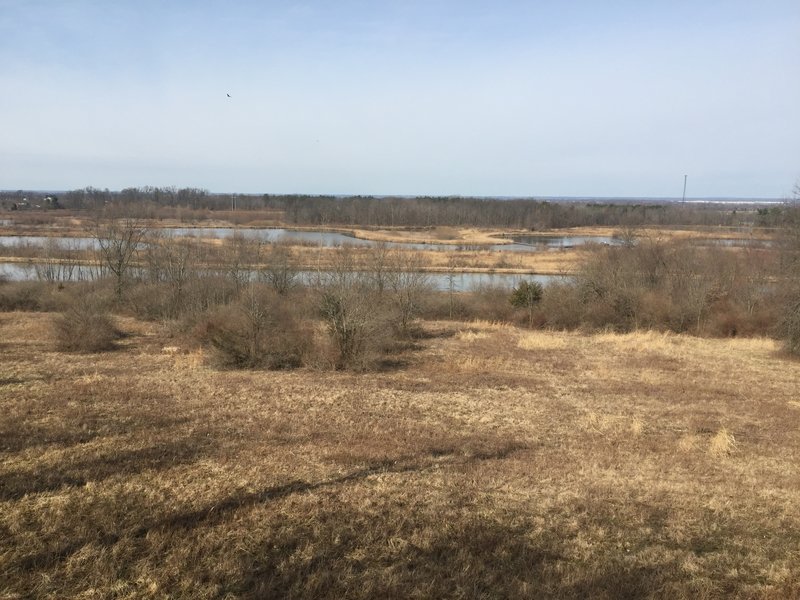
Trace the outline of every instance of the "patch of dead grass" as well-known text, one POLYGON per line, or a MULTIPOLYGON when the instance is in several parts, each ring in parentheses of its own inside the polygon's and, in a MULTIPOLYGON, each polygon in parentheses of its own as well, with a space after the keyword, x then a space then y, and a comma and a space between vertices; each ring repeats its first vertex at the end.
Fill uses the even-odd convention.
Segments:
POLYGON ((796 597, 800 592, 800 477, 795 465, 800 448, 795 396, 800 364, 781 360, 767 340, 706 340, 662 334, 590 335, 523 331, 490 323, 425 325, 441 334, 424 340, 403 369, 374 373, 213 371, 205 367, 198 352, 161 352, 174 343, 163 331, 135 321, 118 321, 129 336, 123 349, 105 356, 63 355, 30 337, 48 316, 21 313, 3 323, 4 344, 0 354, 0 597, 329 598, 420 597, 599 598, 796 597))
POLYGON ((537 331, 531 332, 521 333, 518 338, 517 345, 520 349, 526 350, 546 352, 557 350, 563 350, 569 347, 568 340, 564 334, 556 334, 552 332, 537 331))
POLYGON ((708 451, 712 456, 719 457, 730 456, 736 450, 736 439, 724 426, 710 439, 708 451))

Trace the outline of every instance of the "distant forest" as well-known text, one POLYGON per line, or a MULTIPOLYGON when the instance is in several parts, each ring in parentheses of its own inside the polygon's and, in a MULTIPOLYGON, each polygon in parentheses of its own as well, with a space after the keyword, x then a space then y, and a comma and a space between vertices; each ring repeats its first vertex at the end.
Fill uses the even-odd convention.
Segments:
MULTIPOLYGON (((163 218, 179 214, 183 218, 201 220, 215 217, 213 212, 279 211, 283 222, 294 225, 317 226, 415 227, 450 226, 498 227, 532 230, 555 229, 580 226, 776 226, 782 223, 789 205, 772 205, 764 207, 716 204, 641 201, 615 202, 564 202, 529 199, 489 199, 462 197, 398 197, 254 194, 220 194, 197 188, 143 187, 112 191, 89 187, 58 194, 56 206, 66 209, 96 211, 119 217, 163 218)), ((13 192, 0 192, 0 206, 7 210, 18 208, 46 208, 45 198, 53 195, 20 190, 13 192)))

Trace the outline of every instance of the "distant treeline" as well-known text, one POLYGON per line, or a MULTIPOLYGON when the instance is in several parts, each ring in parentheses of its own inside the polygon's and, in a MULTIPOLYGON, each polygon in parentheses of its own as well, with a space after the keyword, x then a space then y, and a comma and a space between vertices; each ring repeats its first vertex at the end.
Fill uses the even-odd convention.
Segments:
MULTIPOLYGON (((148 187, 112 191, 89 187, 59 194, 59 205, 69 209, 100 210, 119 216, 152 217, 165 216, 159 209, 191 211, 187 218, 204 218, 203 211, 237 211, 272 210, 281 212, 283 221, 290 224, 324 226, 328 225, 400 227, 460 226, 499 227, 536 230, 584 226, 733 226, 746 225, 773 226, 782 224, 786 206, 746 207, 717 204, 698 204, 639 202, 555 202, 532 199, 485 199, 462 197, 403 197, 288 195, 219 194, 196 188, 148 187)), ((0 192, 0 203, 7 207, 23 199, 44 196, 41 192, 0 192)))

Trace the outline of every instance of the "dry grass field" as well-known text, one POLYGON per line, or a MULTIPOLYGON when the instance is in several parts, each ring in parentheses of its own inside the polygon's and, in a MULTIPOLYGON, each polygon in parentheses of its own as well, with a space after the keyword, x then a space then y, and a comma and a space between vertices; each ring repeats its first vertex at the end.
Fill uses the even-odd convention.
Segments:
MULTIPOLYGON (((451 270, 458 272, 525 273, 532 273, 556 275, 570 274, 576 271, 586 256, 586 249, 577 248, 553 251, 531 252, 509 252, 474 249, 475 250, 393 250, 401 255, 409 257, 413 256, 419 269, 429 272, 447 272, 451 270)), ((290 246, 289 251, 294 265, 301 270, 329 269, 334 267, 340 259, 336 248, 329 247, 297 246, 290 246)), ((355 266, 368 270, 373 263, 374 249, 354 247, 350 251, 351 258, 355 266)))
POLYGON ((664 334, 592 335, 527 331, 484 323, 425 323, 426 335, 383 371, 360 374, 317 371, 261 372, 216 371, 206 366, 201 352, 181 350, 160 326, 122 318, 117 323, 128 335, 116 351, 94 356, 54 352, 48 314, 5 313, 0 322, 0 598, 723 598, 799 598, 800 590, 800 363, 779 356, 775 342, 759 339, 711 340, 664 334))

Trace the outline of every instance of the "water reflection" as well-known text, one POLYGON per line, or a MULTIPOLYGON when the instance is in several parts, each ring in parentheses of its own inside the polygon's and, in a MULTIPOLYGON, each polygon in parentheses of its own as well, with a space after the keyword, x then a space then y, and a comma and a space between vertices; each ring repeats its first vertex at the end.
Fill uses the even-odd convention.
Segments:
MULTIPOLYGON (((371 240, 361 239, 344 233, 336 232, 302 231, 277 228, 249 229, 225 228, 166 228, 162 230, 174 236, 188 236, 225 239, 238 235, 245 239, 257 240, 269 243, 290 242, 328 247, 349 246, 375 246, 381 243, 371 240)), ((454 246, 439 244, 430 244, 395 242, 386 242, 385 246, 391 248, 400 248, 422 250, 448 249, 452 250, 454 246)))
POLYGON ((515 245, 531 246, 535 248, 550 249, 565 249, 586 244, 615 245, 619 241, 611 236, 567 236, 545 235, 536 236, 534 235, 522 235, 518 236, 512 236, 515 245))
POLYGON ((49 245, 53 245, 62 249, 72 249, 77 250, 96 249, 99 247, 96 239, 89 237, 67 237, 45 236, 0 236, 0 246, 9 247, 22 247, 26 246, 45 247, 49 245))
MULTIPOLYGON (((468 291, 487 286, 510 288, 515 287, 522 280, 538 282, 545 286, 554 282, 565 281, 569 279, 561 276, 525 274, 481 273, 458 272, 450 274, 444 273, 428 273, 427 278, 434 289, 441 291, 468 291)), ((35 265, 22 263, 0 263, 0 276, 10 281, 34 281, 41 278, 41 272, 45 265, 39 265, 38 273, 35 265)), ((70 269, 70 281, 95 280, 103 274, 99 267, 88 265, 72 265, 70 269)), ((297 274, 300 281, 307 284, 314 283, 320 279, 324 279, 329 273, 325 271, 302 271, 297 274)), ((251 271, 251 277, 255 278, 257 273, 251 271)), ((215 271, 207 270, 204 274, 210 274, 215 271)))

